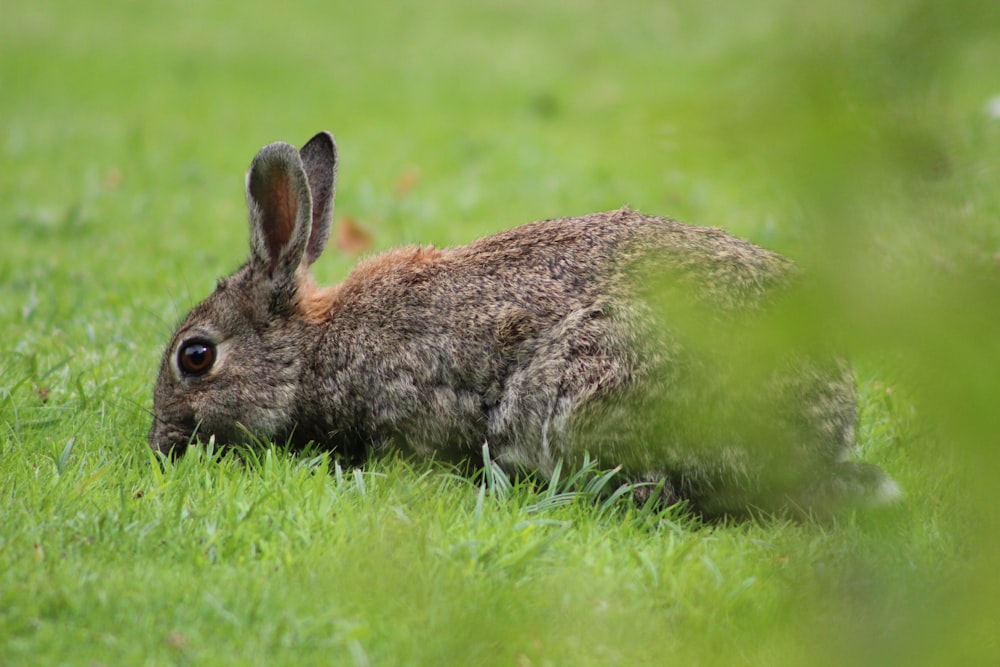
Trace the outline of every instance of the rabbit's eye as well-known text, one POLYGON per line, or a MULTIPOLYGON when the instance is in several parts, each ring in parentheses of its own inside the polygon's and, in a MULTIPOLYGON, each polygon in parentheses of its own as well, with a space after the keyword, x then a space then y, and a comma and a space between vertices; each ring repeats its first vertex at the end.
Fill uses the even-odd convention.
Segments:
POLYGON ((178 351, 178 364, 181 371, 188 375, 196 376, 204 374, 213 366, 216 356, 216 348, 211 342, 200 339, 193 339, 184 343, 178 351))

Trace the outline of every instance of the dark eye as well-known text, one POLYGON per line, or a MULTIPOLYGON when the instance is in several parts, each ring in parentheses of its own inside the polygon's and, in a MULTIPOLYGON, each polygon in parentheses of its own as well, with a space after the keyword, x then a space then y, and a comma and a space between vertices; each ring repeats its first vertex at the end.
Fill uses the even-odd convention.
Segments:
POLYGON ((178 366, 184 374, 195 376, 202 375, 212 368, 216 358, 216 349, 214 343, 201 339, 193 339, 183 343, 178 352, 178 366))

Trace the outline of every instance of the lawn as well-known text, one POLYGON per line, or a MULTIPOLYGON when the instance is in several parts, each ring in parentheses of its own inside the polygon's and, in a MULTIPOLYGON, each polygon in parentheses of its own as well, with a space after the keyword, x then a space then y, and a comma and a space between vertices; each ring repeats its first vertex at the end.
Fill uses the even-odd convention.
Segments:
POLYGON ((1000 659, 1000 520, 994 491, 1000 479, 1000 147, 1000 5, 990 0, 807 3, 782 0, 599 3, 592 0, 261 4, 228 2, 70 3, 43 0, 4 9, 0 32, 0 664, 689 665, 997 664, 1000 659), (355 470, 320 452, 196 450, 175 463, 154 458, 145 444, 158 359, 176 321, 247 255, 242 176, 256 150, 274 140, 302 143, 322 128, 335 132, 340 147, 337 225, 365 232, 336 242, 313 270, 321 282, 339 281, 362 253, 408 243, 456 244, 527 221, 623 206, 722 228, 794 257, 807 269, 814 298, 774 338, 821 340, 845 350, 856 362, 862 399, 861 456, 891 473, 907 490, 900 505, 880 511, 851 510, 827 521, 756 520, 705 524, 678 508, 653 508, 574 489, 615 486, 596 469, 566 470, 554 487, 509 482, 502 475, 469 477, 438 464, 387 457, 355 470))

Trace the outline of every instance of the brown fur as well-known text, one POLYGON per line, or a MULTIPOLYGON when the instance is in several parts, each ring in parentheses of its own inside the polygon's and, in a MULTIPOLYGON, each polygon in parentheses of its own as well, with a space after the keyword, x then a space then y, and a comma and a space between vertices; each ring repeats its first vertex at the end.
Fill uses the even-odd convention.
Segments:
POLYGON ((411 282, 419 281, 426 272, 446 261, 446 253, 429 246, 421 247, 412 246, 393 250, 367 259, 358 264, 345 281, 338 285, 322 287, 317 285, 307 272, 300 276, 298 292, 298 311, 308 321, 317 325, 329 321, 346 295, 360 294, 391 277, 411 282))
POLYGON ((297 308, 300 314, 305 320, 317 325, 328 321, 340 302, 343 287, 339 285, 323 287, 318 286, 310 276, 304 276, 299 283, 297 308))

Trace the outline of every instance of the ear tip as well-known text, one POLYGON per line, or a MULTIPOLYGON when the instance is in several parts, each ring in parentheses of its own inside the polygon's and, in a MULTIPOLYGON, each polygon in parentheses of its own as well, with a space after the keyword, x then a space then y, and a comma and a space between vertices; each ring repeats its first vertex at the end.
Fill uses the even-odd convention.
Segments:
POLYGON ((265 145, 258 153, 258 158, 263 157, 282 157, 286 156, 297 155, 298 151, 290 143, 279 141, 265 145))
POLYGON ((336 142, 333 134, 327 130, 323 130, 314 135, 303 147, 302 151, 311 151, 320 149, 331 154, 336 155, 336 142))
POLYGON ((265 145, 257 154, 251 164, 251 173, 275 165, 301 165, 301 160, 298 151, 291 145, 285 142, 276 142, 265 145))

